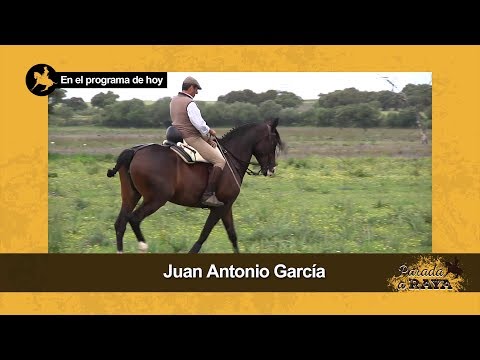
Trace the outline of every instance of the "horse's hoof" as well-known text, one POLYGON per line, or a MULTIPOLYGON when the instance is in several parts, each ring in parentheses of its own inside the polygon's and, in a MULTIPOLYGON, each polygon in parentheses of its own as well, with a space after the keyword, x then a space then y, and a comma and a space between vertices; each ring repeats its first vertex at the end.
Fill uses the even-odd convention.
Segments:
POLYGON ((189 252, 190 254, 194 253, 195 254, 199 253, 200 250, 202 245, 197 243, 195 243, 192 247, 189 252))
POLYGON ((148 245, 144 242, 139 242, 138 244, 138 248, 139 252, 144 253, 146 253, 148 250, 148 245))
POLYGON ((117 251, 117 254, 123 254, 123 251, 117 251))

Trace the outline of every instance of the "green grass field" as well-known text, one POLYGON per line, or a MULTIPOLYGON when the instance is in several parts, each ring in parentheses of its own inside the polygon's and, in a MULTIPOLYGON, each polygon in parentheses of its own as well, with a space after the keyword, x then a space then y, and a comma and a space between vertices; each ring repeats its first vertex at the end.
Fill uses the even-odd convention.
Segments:
MULTIPOLYGON (((365 156, 426 157, 431 157, 431 145, 420 144, 420 132, 416 129, 392 129, 376 128, 365 131, 357 128, 347 128, 343 129, 333 128, 303 127, 278 127, 282 138, 287 143, 287 153, 282 156, 298 158, 312 155, 319 156, 331 156, 352 157, 365 156)), ((128 129, 114 129, 102 127, 76 127, 49 127, 49 152, 61 154, 113 154, 118 155, 124 148, 143 143, 161 143, 165 138, 165 129, 128 129)), ((219 138, 230 129, 224 128, 217 128, 219 138)), ((431 138, 431 131, 426 134, 431 138)))
MULTIPOLYGON (((432 240, 431 181, 431 146, 421 145, 415 130, 372 129, 365 132, 360 129, 330 129, 280 128, 280 133, 288 145, 288 153, 280 156, 276 176, 271 178, 246 176, 240 195, 232 208, 241 252, 252 253, 414 253, 430 252, 432 240)), ((120 207, 120 190, 118 177, 106 178, 106 171, 113 166, 120 150, 137 143, 158 142, 163 139, 163 130, 127 129, 118 130, 91 128, 51 128, 49 135, 50 146, 49 163, 49 252, 68 253, 116 253, 114 224, 120 207)), ((152 253, 186 253, 197 239, 208 214, 208 210, 188 208, 168 203, 142 222, 142 228, 152 253)), ((221 221, 214 229, 203 247, 201 252, 216 253, 231 253, 232 249, 221 221)), ((136 252, 137 246, 133 233, 128 226, 125 236, 125 252, 136 252)))

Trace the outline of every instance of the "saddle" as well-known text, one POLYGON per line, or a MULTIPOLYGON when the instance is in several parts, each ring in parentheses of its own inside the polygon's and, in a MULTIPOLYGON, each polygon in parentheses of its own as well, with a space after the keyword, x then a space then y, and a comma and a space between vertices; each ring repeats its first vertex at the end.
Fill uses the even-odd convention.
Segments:
MULTIPOLYGON (((193 164, 197 162, 211 163, 204 159, 196 149, 186 144, 182 136, 178 130, 173 126, 169 126, 166 131, 166 140, 163 141, 162 146, 168 147, 178 155, 185 163, 189 164, 193 164)), ((220 153, 218 146, 214 149, 220 153)))

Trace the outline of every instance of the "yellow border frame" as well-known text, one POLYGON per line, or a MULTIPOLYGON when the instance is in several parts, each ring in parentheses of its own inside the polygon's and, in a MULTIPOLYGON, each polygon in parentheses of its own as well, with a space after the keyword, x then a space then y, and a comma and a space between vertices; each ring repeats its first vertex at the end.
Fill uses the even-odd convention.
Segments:
MULTIPOLYGON (((478 106, 480 71, 480 46, 286 46, 282 45, 254 46, 61 46, 0 46, 1 75, 0 140, 0 253, 46 253, 48 248, 48 141, 47 97, 35 97, 25 86, 25 76, 30 67, 39 63, 47 63, 59 72, 156 71, 207 71, 211 72, 242 71, 292 71, 410 72, 427 71, 433 73, 433 199, 433 253, 480 253, 480 227, 478 217, 480 210, 480 130, 480 111, 478 106)), ((480 314, 480 299, 478 293, 428 293, 114 293, 0 293, 0 314, 233 314, 480 314)))

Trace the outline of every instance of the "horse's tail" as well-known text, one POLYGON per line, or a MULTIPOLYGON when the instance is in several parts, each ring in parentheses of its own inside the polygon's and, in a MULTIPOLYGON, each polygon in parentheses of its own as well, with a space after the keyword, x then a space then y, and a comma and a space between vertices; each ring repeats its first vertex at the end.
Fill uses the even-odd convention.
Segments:
POLYGON ((124 166, 128 169, 135 153, 136 152, 132 149, 126 149, 122 151, 118 157, 115 167, 112 169, 108 169, 107 173, 107 177, 114 177, 121 167, 124 166))

